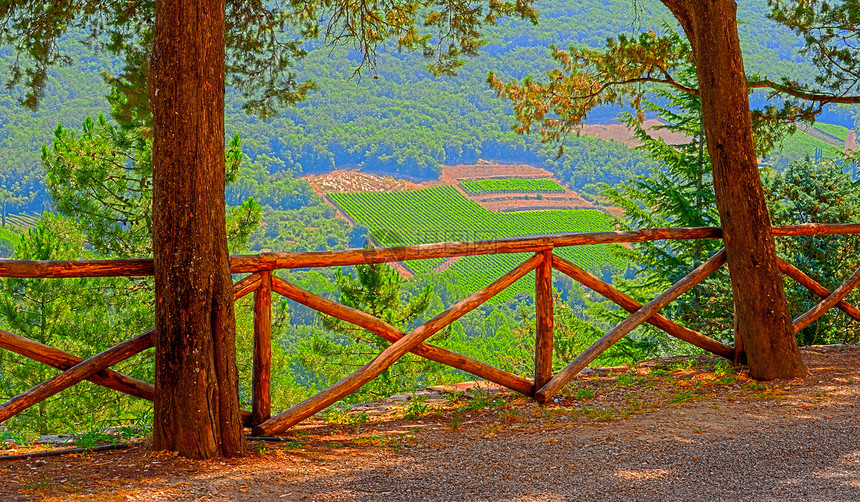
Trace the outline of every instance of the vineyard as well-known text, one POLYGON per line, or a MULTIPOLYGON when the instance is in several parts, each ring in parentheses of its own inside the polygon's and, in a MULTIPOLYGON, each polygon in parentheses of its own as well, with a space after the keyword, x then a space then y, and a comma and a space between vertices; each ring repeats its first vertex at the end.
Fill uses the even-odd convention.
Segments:
POLYGON ((564 193, 565 189, 555 181, 551 179, 502 178, 492 178, 494 179, 464 180, 459 182, 459 186, 468 194, 474 196, 478 195, 504 193, 564 193))
POLYGON ((832 137, 845 142, 847 138, 848 130, 846 127, 834 124, 820 123, 818 122, 814 124, 815 129, 817 129, 822 132, 832 137))
MULTIPOLYGON (((380 193, 328 193, 329 198, 354 220, 368 227, 372 239, 380 246, 386 247, 426 243, 488 240, 520 236, 600 231, 611 229, 611 217, 597 210, 556 210, 504 213, 490 212, 464 196, 454 186, 445 186, 408 191, 380 193)), ((467 256, 458 260, 445 271, 470 289, 478 289, 488 284, 524 260, 527 256, 507 255, 467 256)), ((620 261, 612 256, 607 246, 583 246, 558 250, 560 255, 583 267, 596 272, 606 266, 621 267, 620 261)), ((404 264, 416 274, 429 273, 446 260, 443 259, 411 260, 404 264)), ((503 302, 520 291, 533 291, 534 278, 531 274, 497 297, 503 302)))
POLYGON ((18 233, 26 231, 34 227, 39 217, 39 215, 24 213, 20 213, 16 214, 11 214, 6 216, 5 220, 6 227, 7 229, 18 233))
POLYGON ((779 153, 788 157, 801 158, 812 155, 818 148, 822 151, 824 157, 832 158, 838 155, 841 149, 811 136, 800 130, 796 130, 781 142, 779 153))

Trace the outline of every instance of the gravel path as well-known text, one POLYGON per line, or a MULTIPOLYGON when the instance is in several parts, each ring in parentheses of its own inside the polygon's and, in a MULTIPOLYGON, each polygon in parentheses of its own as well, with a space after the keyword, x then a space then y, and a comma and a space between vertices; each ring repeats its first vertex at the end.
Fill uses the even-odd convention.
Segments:
POLYGON ((730 429, 733 434, 703 432, 694 437, 679 436, 661 420, 635 418, 632 431, 626 429, 622 437, 611 424, 583 434, 571 428, 473 441, 453 441, 438 448, 422 448, 381 469, 356 469, 345 479, 327 479, 315 486, 299 485, 323 500, 461 500, 465 501, 520 500, 569 500, 585 498, 600 500, 830 500, 860 500, 860 430, 854 417, 843 416, 838 419, 762 420, 730 429), (353 486, 372 487, 373 492, 356 491, 353 486))
MULTIPOLYGON (((860 346, 808 349, 803 356, 812 372, 809 378, 763 386, 753 383, 727 385, 703 397, 674 404, 670 389, 703 379, 708 374, 678 371, 665 387, 650 381, 632 387, 600 387, 589 405, 596 409, 608 403, 664 396, 649 408, 626 419, 584 420, 584 408, 541 408, 523 399, 493 410, 467 411, 460 429, 452 431, 450 409, 416 420, 373 418, 370 424, 355 428, 319 423, 307 425, 300 434, 305 443, 301 449, 268 444, 266 451, 239 460, 196 462, 146 452, 145 448, 37 463, 32 461, 0 463, 0 500, 115 500, 132 501, 244 500, 470 501, 655 500, 860 501, 860 346)), ((601 377, 613 383, 617 375, 601 377)))

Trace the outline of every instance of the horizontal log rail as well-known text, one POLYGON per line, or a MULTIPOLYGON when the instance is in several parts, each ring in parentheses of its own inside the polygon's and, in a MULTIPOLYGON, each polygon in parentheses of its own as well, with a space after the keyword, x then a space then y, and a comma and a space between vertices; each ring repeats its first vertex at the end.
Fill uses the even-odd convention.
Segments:
MULTIPOLYGON (((407 352, 466 372, 545 402, 598 356, 637 327, 646 322, 669 335, 730 360, 743 348, 730 346, 667 319, 659 311, 721 267, 727 261, 723 250, 644 306, 625 293, 574 264, 554 254, 555 247, 664 240, 721 238, 720 227, 696 228, 662 228, 627 231, 584 233, 475 242, 454 242, 381 249, 357 249, 325 252, 277 253, 231 257, 231 271, 250 274, 234 284, 234 299, 254 294, 254 341, 252 391, 252 412, 242 410, 242 421, 258 435, 278 434, 345 397, 385 371, 407 352), (407 333, 367 313, 318 296, 274 275, 273 270, 325 267, 505 253, 534 253, 531 257, 499 279, 420 326, 407 333), (272 292, 327 315, 333 316, 373 333, 391 343, 376 358, 332 386, 278 414, 270 417, 271 301, 272 292), (531 272, 536 269, 536 325, 535 380, 510 373, 463 355, 426 343, 429 338, 531 272), (566 365, 558 374, 552 374, 553 321, 552 316, 551 272, 553 268, 598 293, 632 314, 566 365)), ((0 422, 84 379, 147 401, 154 398, 154 386, 108 368, 152 346, 154 337, 151 331, 120 343, 87 360, 0 329, 0 347, 63 371, 59 374, 0 405, 0 422)), ((152 259, 126 260, 68 261, 31 262, 0 259, 0 277, 29 278, 51 278, 137 276, 152 276, 152 259)), ((860 310, 844 300, 860 283, 860 268, 842 285, 832 292, 784 260, 778 260, 780 271, 822 299, 819 304, 793 321, 796 333, 833 308, 839 308, 855 320, 860 320, 860 310)), ((860 224, 807 224, 772 227, 775 237, 794 236, 860 234, 860 224)))
MULTIPOLYGON (((281 269, 310 268, 396 262, 407 260, 540 251, 571 246, 668 240, 720 239, 723 233, 719 227, 694 227, 690 228, 660 228, 604 232, 576 233, 543 237, 519 238, 470 242, 452 242, 372 249, 356 249, 318 252, 268 253, 231 257, 231 272, 236 273, 251 273, 281 269)), ((42 261, 25 261, 0 259, 0 277, 29 278, 122 277, 153 276, 153 259, 42 261)), ((860 234, 860 224, 811 224, 776 226, 771 228, 776 237, 795 236, 860 234)))

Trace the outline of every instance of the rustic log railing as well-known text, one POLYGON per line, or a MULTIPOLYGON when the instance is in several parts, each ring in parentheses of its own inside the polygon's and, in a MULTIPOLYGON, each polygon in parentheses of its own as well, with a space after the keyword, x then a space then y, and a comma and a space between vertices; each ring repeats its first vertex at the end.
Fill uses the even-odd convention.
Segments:
MULTIPOLYGON (((251 274, 234 284, 234 299, 254 293, 254 340, 252 382, 252 410, 242 412, 243 421, 258 435, 276 435, 333 404, 382 373, 407 352, 456 368, 545 402, 594 359, 641 324, 646 322, 674 337, 731 360, 742 347, 732 347, 676 323, 659 314, 660 310, 715 272, 727 261, 723 249, 644 306, 624 293, 572 263, 552 253, 555 247, 681 239, 721 239, 720 227, 699 228, 666 228, 574 234, 475 242, 454 242, 389 248, 297 253, 272 253, 231 257, 231 272, 251 274), (491 284, 463 300, 407 334, 376 317, 311 293, 274 275, 274 270, 396 262, 407 260, 523 252, 535 254, 491 284), (276 415, 271 417, 271 292, 360 327, 392 343, 376 357, 334 385, 276 415), (446 349, 427 344, 429 338, 534 270, 535 278, 536 331, 534 380, 524 378, 446 349), (598 293, 632 314, 583 351, 558 373, 553 375, 553 316, 552 273, 553 268, 598 293)), ((108 368, 153 346, 155 334, 151 331, 125 341, 86 360, 0 329, 0 347, 58 369, 63 372, 0 405, 0 422, 84 380, 146 400, 154 399, 154 386, 108 368)), ((149 276, 154 272, 152 259, 85 261, 22 261, 0 260, 0 277, 33 278, 149 276)), ((801 330, 836 306, 855 320, 860 320, 860 311, 844 299, 860 282, 860 268, 845 283, 832 292, 780 258, 779 269, 823 300, 794 321, 794 332, 801 330)), ((860 224, 807 224, 773 227, 774 236, 796 236, 860 234, 860 224)))

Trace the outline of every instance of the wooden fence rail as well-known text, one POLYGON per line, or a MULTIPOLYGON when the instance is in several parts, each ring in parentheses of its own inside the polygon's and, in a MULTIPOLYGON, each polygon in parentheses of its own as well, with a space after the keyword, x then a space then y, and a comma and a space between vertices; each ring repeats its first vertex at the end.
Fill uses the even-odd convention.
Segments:
MULTIPOLYGON (((545 402, 594 359, 641 324, 646 322, 674 337, 730 360, 742 349, 738 343, 734 348, 676 323, 659 314, 660 310, 720 268, 727 260, 723 249, 644 306, 618 289, 552 252, 556 247, 665 240, 722 238, 720 227, 699 228, 663 228, 628 231, 585 233, 474 242, 455 242, 387 248, 300 253, 274 253, 231 257, 231 272, 250 274, 234 284, 234 300, 253 293, 254 335, 251 411, 242 411, 242 420, 258 435, 279 434, 357 390, 391 366, 407 352, 456 368, 545 402), (491 284, 408 333, 366 313, 316 295, 273 275, 274 270, 396 262, 404 260, 530 252, 534 255, 491 284), (272 292, 327 315, 333 316, 376 334, 391 343, 378 356, 334 385, 278 414, 271 416, 271 318, 272 292), (534 380, 507 372, 474 359, 427 343, 429 338, 534 270, 535 274, 535 331, 534 380), (559 373, 553 375, 553 315, 552 270, 557 270, 613 302, 631 314, 566 365, 559 373)), ((83 380, 147 400, 155 398, 153 385, 113 371, 109 367, 152 346, 155 338, 152 331, 123 342, 86 360, 0 329, 0 347, 58 369, 63 372, 0 405, 0 422, 83 380)), ((0 260, 0 277, 43 278, 150 276, 153 272, 152 259, 130 260, 64 261, 26 261, 0 260)), ((840 309, 855 320, 860 320, 860 310, 844 300, 860 283, 860 268, 834 292, 827 289, 781 258, 778 263, 780 270, 819 297, 820 303, 793 321, 796 333, 834 307, 840 309)), ((860 234, 860 224, 807 224, 772 227, 775 237, 860 234)))

